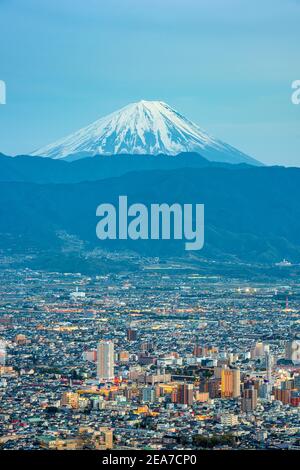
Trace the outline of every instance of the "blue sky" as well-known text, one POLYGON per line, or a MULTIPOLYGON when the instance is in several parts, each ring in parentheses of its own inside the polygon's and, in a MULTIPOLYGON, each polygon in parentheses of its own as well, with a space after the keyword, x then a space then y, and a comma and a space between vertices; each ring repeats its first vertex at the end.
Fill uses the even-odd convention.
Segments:
POLYGON ((165 101, 209 132, 263 162, 300 166, 300 107, 291 103, 291 82, 300 78, 300 0, 110 0, 0 0, 0 79, 5 80, 7 88, 7 105, 0 105, 0 152, 11 154, 27 153, 68 134, 104 115, 129 103, 143 99, 156 99, 165 101))

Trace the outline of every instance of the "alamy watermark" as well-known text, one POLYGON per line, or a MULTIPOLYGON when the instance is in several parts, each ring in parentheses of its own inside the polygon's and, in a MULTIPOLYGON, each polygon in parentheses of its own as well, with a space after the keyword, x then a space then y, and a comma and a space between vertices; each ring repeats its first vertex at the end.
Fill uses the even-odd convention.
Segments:
POLYGON ((2 103, 2 105, 6 104, 6 83, 2 80, 0 80, 0 106, 2 103))
POLYGON ((291 87, 295 90, 292 94, 291 96, 291 100, 293 104, 298 105, 300 104, 300 80, 294 80, 292 83, 291 87))
POLYGON ((119 196, 119 203, 117 209, 113 204, 107 203, 100 204, 96 210, 96 216, 101 218, 96 227, 96 235, 101 240, 125 240, 129 239, 134 240, 185 240, 185 250, 199 250, 203 248, 204 244, 204 204, 183 204, 173 203, 171 206, 165 203, 159 204, 150 204, 149 210, 146 205, 139 203, 135 203, 129 206, 127 196, 119 196))

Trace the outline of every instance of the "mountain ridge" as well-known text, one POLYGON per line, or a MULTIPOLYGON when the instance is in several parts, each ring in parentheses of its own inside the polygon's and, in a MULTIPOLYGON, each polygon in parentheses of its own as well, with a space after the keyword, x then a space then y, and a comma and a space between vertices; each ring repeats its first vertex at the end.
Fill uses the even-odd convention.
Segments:
POLYGON ((63 243, 57 234, 63 232, 75 237, 91 246, 115 251, 132 250, 143 255, 167 257, 172 256, 180 256, 185 260, 189 255, 183 248, 184 243, 179 240, 117 240, 99 241, 96 237, 95 228, 98 221, 95 212, 98 205, 102 203, 111 203, 117 205, 119 195, 127 194, 129 204, 137 202, 147 205, 154 203, 205 203, 205 244, 203 249, 192 255, 217 260, 227 260, 249 262, 274 263, 286 258, 295 263, 300 263, 300 168, 264 167, 232 168, 228 167, 206 167, 196 169, 192 168, 168 170, 136 171, 117 177, 95 181, 66 184, 39 184, 27 182, 0 182, 0 195, 2 203, 0 210, 0 234, 3 246, 9 246, 13 249, 40 247, 49 250, 59 250, 63 243))
POLYGON ((229 167, 233 169, 248 165, 244 163, 238 164, 233 164, 217 162, 210 162, 199 154, 191 153, 184 153, 171 157, 164 155, 151 156, 147 155, 116 155, 112 158, 108 156, 103 156, 89 157, 71 162, 59 159, 41 158, 23 155, 11 157, 0 154, 0 181, 28 181, 42 183, 67 183, 85 181, 93 181, 116 176, 120 176, 128 172, 135 171, 168 170, 191 167, 195 168, 212 167, 229 167))

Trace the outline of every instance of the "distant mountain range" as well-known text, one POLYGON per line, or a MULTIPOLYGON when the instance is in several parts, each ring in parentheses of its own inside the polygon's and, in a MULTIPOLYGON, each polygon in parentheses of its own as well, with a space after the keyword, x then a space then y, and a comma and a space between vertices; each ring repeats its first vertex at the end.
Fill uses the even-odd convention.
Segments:
POLYGON ((227 167, 234 169, 249 166, 244 163, 233 165, 217 162, 211 162, 196 153, 183 153, 171 157, 167 155, 160 154, 154 157, 150 155, 114 155, 113 158, 109 156, 96 156, 93 158, 86 158, 70 162, 60 159, 40 158, 29 156, 21 156, 11 157, 0 154, 0 181, 24 181, 40 183, 67 183, 85 181, 95 181, 106 178, 119 176, 132 171, 157 170, 172 170, 182 168, 227 167))
POLYGON ((246 163, 260 166, 259 162, 233 147, 209 135, 197 125, 186 118, 167 104, 161 101, 147 101, 143 100, 127 106, 51 144, 34 151, 31 155, 47 157, 55 159, 66 159, 70 161, 98 155, 132 155, 151 155, 155 156, 161 154, 173 156, 183 152, 190 152, 197 153, 208 160, 213 161, 232 163, 246 163))
MULTIPOLYGON (((64 174, 61 182, 60 170, 79 164, 39 159, 36 167, 33 157, 8 160, 17 162, 16 168, 6 167, 7 175, 0 184, 0 232, 1 248, 9 247, 16 251, 33 247, 49 250, 60 250, 65 242, 61 232, 84 242, 89 246, 115 250, 133 250, 139 253, 154 256, 206 257, 215 260, 225 260, 253 262, 276 262, 284 258, 300 263, 300 168, 266 167, 211 164, 204 160, 201 168, 179 168, 136 171, 96 181, 86 181, 86 173, 78 171, 73 181, 68 181, 68 171, 64 174), (127 194, 129 203, 140 202, 146 205, 153 203, 205 203, 205 245, 203 250, 191 254, 186 252, 181 241, 138 241, 126 240, 100 242, 96 237, 95 230, 97 219, 95 214, 96 208, 102 202, 116 203, 120 194, 127 194), (42 172, 47 172, 44 162, 51 170, 51 184, 45 182, 46 177, 41 177, 42 172), (21 167, 31 169, 33 173, 22 175, 21 167)), ((87 159, 83 164, 88 166, 96 159, 87 159)), ((7 163, 7 157, 1 157, 0 164, 7 163)))
MULTIPOLYGON (((30 156, 11 157, 0 154, 0 248, 9 249, 11 253, 38 251, 51 254, 62 264, 61 253, 71 241, 76 248, 73 252, 80 271, 80 246, 89 251, 98 248, 124 253, 130 250, 143 255, 167 258, 173 257, 252 263, 273 263, 285 258, 300 264, 300 168, 264 167, 257 161, 207 134, 163 102, 149 102, 143 101, 128 106, 58 142, 35 152, 30 156), (205 244, 203 250, 191 253, 184 250, 184 240, 113 240, 102 242, 96 237, 96 207, 103 202, 117 204, 119 195, 127 195, 129 204, 139 202, 148 206, 153 203, 205 204, 205 244)), ((47 269, 50 257, 45 265, 38 266, 47 269)))

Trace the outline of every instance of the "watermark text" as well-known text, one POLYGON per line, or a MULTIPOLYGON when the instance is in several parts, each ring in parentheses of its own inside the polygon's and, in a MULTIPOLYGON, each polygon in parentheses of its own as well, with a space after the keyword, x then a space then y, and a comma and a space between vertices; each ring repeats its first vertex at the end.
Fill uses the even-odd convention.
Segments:
POLYGON ((199 250, 203 248, 204 242, 204 204, 182 204, 175 203, 171 205, 165 203, 159 204, 150 204, 149 210, 146 205, 139 203, 135 203, 129 206, 127 196, 119 196, 119 203, 117 209, 113 204, 107 203, 100 204, 97 208, 96 216, 101 218, 96 227, 96 235, 101 240, 125 240, 129 239, 134 240, 185 240, 185 250, 199 250))
POLYGON ((2 80, 0 80, 0 105, 2 105, 6 104, 6 83, 2 80))
POLYGON ((292 83, 291 87, 295 90, 292 94, 291 96, 291 100, 293 104, 298 105, 300 104, 300 80, 294 80, 292 83))

